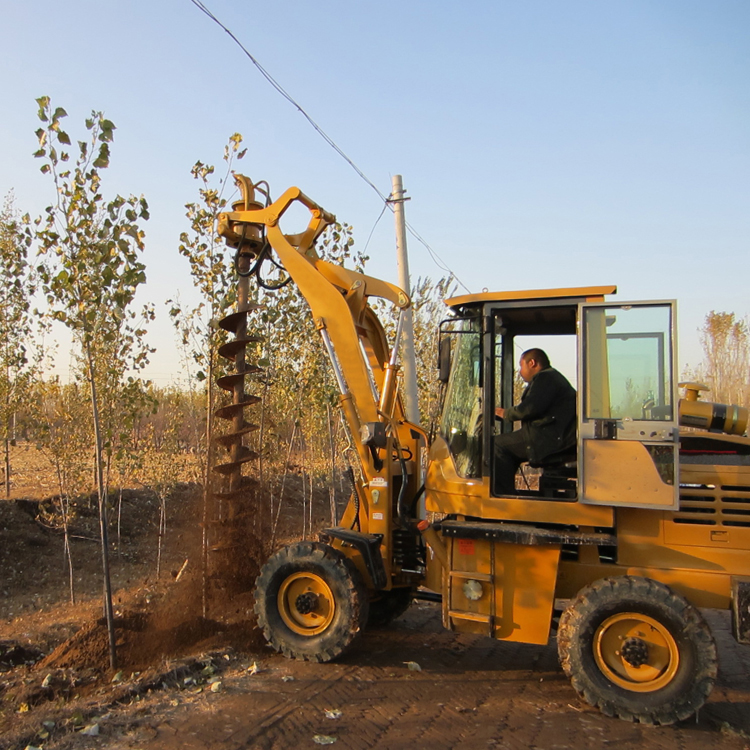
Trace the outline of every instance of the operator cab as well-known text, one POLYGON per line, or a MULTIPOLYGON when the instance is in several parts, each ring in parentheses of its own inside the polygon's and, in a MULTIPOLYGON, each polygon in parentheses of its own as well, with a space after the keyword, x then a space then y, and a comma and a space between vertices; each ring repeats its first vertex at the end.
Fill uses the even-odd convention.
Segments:
POLYGON ((670 301, 617 303, 605 301, 605 295, 614 294, 617 287, 587 287, 581 288, 467 295, 446 300, 454 315, 440 326, 440 378, 446 385, 437 447, 432 458, 450 455, 450 468, 444 460, 443 479, 427 490, 448 490, 451 478, 475 488, 480 480, 489 498, 500 497, 494 473, 494 438, 499 432, 521 427, 495 418, 495 408, 518 404, 524 385, 517 373, 519 355, 526 349, 539 346, 550 354, 551 364, 565 375, 577 391, 577 441, 568 448, 517 474, 515 497, 631 507, 676 508, 678 500, 678 461, 677 398, 674 348, 675 303, 670 301))

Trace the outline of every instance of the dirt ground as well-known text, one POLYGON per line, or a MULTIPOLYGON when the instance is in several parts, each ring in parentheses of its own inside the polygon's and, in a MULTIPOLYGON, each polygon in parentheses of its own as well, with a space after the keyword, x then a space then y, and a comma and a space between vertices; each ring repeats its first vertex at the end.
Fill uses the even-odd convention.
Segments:
MULTIPOLYGON (((673 727, 653 728, 609 719, 579 700, 558 666, 554 637, 545 647, 498 642, 443 630, 437 605, 418 602, 387 628, 369 630, 345 659, 326 665, 292 662, 271 652, 254 626, 251 591, 211 599, 207 618, 203 618, 197 559, 199 540, 197 488, 184 485, 168 504, 168 530, 160 579, 155 578, 158 501, 145 490, 123 492, 120 536, 113 535, 112 566, 117 632, 118 670, 109 670, 106 630, 101 619, 101 575, 95 511, 76 520, 72 541, 78 603, 70 605, 60 532, 45 526, 45 500, 53 489, 39 478, 45 467, 29 462, 24 475, 16 477, 15 500, 0 502, 0 749, 45 748, 196 748, 310 748, 329 743, 341 748, 519 748, 586 750, 611 746, 687 750, 710 747, 750 750, 750 649, 733 641, 726 613, 706 613, 719 647, 720 677, 713 694, 697 718, 673 727)), ((284 526, 294 532, 300 511, 289 503, 284 526)), ((321 517, 328 501, 321 497, 321 517)))

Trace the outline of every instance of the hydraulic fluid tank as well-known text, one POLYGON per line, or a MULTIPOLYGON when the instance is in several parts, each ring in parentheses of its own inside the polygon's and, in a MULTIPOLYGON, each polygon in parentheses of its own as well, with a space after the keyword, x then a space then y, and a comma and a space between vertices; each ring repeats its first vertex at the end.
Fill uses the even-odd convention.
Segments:
POLYGON ((714 431, 718 431, 734 435, 744 435, 748 425, 749 412, 747 408, 734 405, 728 405, 709 402, 703 402, 698 400, 700 390, 708 390, 706 385, 694 383, 679 383, 680 387, 686 387, 686 398, 679 400, 679 424, 683 426, 714 431))

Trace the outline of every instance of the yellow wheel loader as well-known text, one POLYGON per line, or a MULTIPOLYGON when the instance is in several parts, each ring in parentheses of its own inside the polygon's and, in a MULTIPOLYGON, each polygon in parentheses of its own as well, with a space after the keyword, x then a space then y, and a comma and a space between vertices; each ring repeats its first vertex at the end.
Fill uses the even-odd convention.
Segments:
POLYGON ((268 642, 289 657, 327 662, 350 648, 368 625, 386 623, 403 612, 415 596, 440 602, 445 628, 510 641, 546 644, 556 625, 560 663, 581 697, 608 715, 650 724, 671 724, 696 712, 708 697, 717 675, 716 646, 699 608, 731 609, 735 638, 750 643, 750 442, 745 409, 700 401, 698 384, 687 384, 687 397, 678 399, 675 302, 611 302, 615 287, 601 287, 472 294, 446 300, 451 315, 440 325, 438 377, 445 384, 441 423, 430 445, 422 427, 407 421, 398 388, 397 335, 390 344, 368 300, 381 297, 403 313, 411 302, 396 286, 321 260, 315 249, 316 238, 335 218, 294 187, 275 201, 258 202, 250 179, 238 175, 243 198, 219 219, 219 229, 248 277, 267 260, 290 276, 306 299, 330 358, 340 392, 340 404, 357 456, 352 497, 338 527, 323 529, 318 542, 298 542, 270 557, 257 579, 255 612, 268 642), (542 340, 569 344, 577 386, 577 444, 528 469, 513 496, 496 493, 494 442, 499 429, 494 410, 513 405, 518 342, 542 340), (286 210, 299 203, 311 213, 307 230, 286 235, 279 226, 286 210))

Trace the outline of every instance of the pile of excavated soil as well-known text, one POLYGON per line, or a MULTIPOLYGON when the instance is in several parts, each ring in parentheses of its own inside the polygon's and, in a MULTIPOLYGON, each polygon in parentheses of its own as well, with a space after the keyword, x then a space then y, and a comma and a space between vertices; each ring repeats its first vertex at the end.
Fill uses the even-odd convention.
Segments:
MULTIPOLYGON (((240 651, 256 651, 263 645, 262 637, 255 627, 254 616, 243 608, 242 616, 231 623, 198 615, 183 619, 173 625, 165 625, 155 613, 131 612, 115 619, 117 669, 127 672, 140 671, 161 661, 225 647, 240 651)), ((79 669, 84 668, 101 675, 110 674, 109 639, 105 621, 101 619, 83 626, 74 636, 61 644, 35 666, 38 671, 66 668, 79 669)))
POLYGON ((225 581, 215 576, 208 584, 205 617, 201 569, 200 488, 186 486, 172 498, 161 557, 161 578, 155 574, 159 506, 151 492, 125 492, 121 511, 119 544, 110 555, 114 595, 116 670, 110 668, 109 638, 101 604, 101 564, 94 514, 80 514, 71 533, 74 585, 78 604, 64 603, 69 591, 68 572, 64 564, 62 532, 45 523, 45 501, 0 501, 0 639, 0 735, 22 715, 66 702, 80 700, 96 692, 98 701, 105 703, 118 694, 120 678, 112 684, 113 677, 162 669, 166 662, 223 648, 246 654, 259 651, 263 638, 255 628, 251 590, 263 556, 261 545, 249 535, 239 564, 229 569, 225 581))

